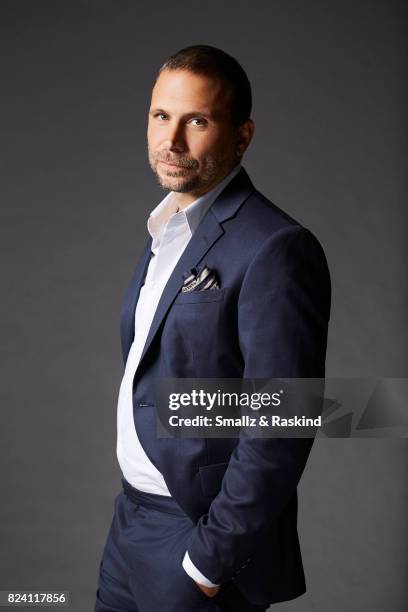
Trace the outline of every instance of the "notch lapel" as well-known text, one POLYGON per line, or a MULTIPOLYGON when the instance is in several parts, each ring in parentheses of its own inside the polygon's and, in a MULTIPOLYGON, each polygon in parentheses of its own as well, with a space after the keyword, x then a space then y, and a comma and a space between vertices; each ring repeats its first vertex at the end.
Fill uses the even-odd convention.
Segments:
POLYGON ((134 337, 135 313, 136 304, 139 297, 141 288, 145 278, 150 258, 152 254, 151 249, 152 240, 150 238, 136 268, 125 297, 121 313, 120 329, 122 349, 124 364, 126 364, 127 357, 134 337))
POLYGON ((185 249, 177 263, 164 289, 155 313, 143 351, 139 364, 138 370, 164 318, 182 286, 184 279, 184 274, 198 264, 212 246, 224 232, 222 227, 217 220, 210 208, 185 249))

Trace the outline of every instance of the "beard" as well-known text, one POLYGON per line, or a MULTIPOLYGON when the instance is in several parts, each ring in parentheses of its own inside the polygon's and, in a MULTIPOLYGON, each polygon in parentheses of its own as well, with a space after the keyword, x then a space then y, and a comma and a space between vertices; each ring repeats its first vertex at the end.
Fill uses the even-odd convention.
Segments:
POLYGON ((218 177, 222 175, 227 165, 226 160, 210 155, 206 156, 203 160, 202 165, 203 169, 198 174, 197 171, 200 165, 196 159, 181 156, 177 157, 172 156, 171 153, 163 151, 159 153, 154 153, 148 148, 149 163, 156 177, 158 183, 163 189, 181 193, 205 192, 215 183, 218 177), (177 164, 179 166, 176 170, 169 167, 164 170, 158 171, 158 164, 160 161, 177 164))

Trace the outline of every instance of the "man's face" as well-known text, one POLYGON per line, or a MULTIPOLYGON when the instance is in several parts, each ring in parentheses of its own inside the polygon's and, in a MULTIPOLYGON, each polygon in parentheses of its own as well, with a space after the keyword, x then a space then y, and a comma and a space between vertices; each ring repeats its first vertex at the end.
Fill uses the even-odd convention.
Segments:
POLYGON ((148 124, 148 142, 149 162, 159 182, 165 189, 191 195, 197 197, 210 189, 226 176, 239 161, 239 130, 232 124, 229 103, 229 93, 225 85, 217 79, 195 74, 186 70, 164 70, 160 75, 153 89, 148 124))

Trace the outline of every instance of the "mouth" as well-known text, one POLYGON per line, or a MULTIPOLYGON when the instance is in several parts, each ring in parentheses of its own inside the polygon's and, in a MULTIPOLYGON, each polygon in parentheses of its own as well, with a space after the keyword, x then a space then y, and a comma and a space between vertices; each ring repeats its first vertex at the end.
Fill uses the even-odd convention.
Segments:
POLYGON ((164 162, 166 161, 159 160, 159 164, 160 163, 171 168, 176 168, 188 170, 186 167, 179 164, 168 162, 164 162))

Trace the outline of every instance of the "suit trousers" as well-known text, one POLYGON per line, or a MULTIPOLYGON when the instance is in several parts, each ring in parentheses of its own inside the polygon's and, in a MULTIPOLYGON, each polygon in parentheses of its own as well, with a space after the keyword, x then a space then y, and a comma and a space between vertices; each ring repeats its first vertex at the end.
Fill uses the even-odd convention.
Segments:
POLYGON ((195 525, 171 497, 151 494, 139 491, 122 478, 123 491, 116 496, 114 506, 114 514, 101 561, 94 612, 265 612, 266 608, 251 604, 239 590, 234 581, 222 585, 216 596, 210 598, 203 593, 182 567, 182 561, 195 525))

